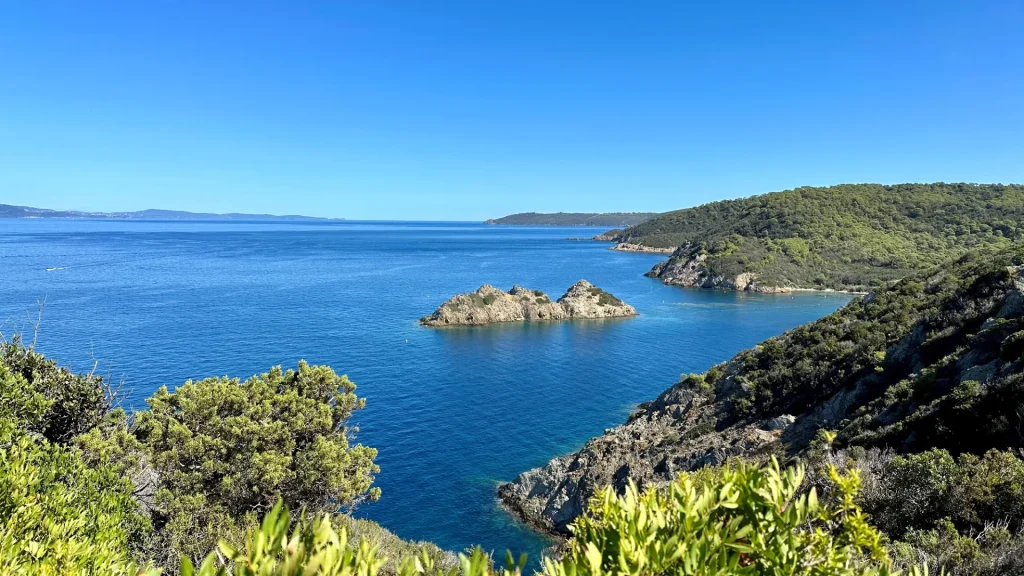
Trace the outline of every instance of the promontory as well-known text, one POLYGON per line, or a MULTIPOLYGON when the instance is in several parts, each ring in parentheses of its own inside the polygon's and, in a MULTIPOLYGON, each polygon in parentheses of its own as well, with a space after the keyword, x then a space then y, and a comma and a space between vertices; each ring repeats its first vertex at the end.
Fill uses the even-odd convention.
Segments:
POLYGON ((553 301, 542 291, 514 286, 507 292, 486 284, 475 291, 456 295, 443 304, 433 314, 419 319, 422 325, 434 327, 484 325, 493 323, 579 319, 593 319, 636 316, 636 310, 621 300, 584 280, 580 280, 571 286, 557 301, 553 301))

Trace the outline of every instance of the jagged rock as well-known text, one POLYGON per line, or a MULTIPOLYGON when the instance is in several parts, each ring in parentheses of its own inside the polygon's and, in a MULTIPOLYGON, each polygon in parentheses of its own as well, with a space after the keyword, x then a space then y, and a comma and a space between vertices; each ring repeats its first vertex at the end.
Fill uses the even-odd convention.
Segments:
POLYGON ((764 293, 787 293, 792 291, 793 287, 783 286, 762 286, 757 281, 757 275, 752 272, 744 272, 730 278, 720 274, 712 274, 706 263, 708 257, 707 253, 695 252, 691 247, 684 245, 673 252, 670 260, 655 265, 645 276, 660 279, 664 284, 688 287, 709 288, 764 293))
POLYGON ((583 279, 568 289, 564 295, 556 301, 552 301, 545 293, 515 285, 507 293, 490 285, 483 285, 474 292, 456 295, 440 306, 432 315, 419 319, 422 325, 437 327, 463 325, 481 325, 506 322, 624 317, 637 315, 636 309, 583 279))
POLYGON ((784 414, 766 421, 764 428, 769 431, 784 430, 793 424, 796 420, 795 416, 784 414))
POLYGON ((641 488, 667 483, 681 472, 723 463, 727 458, 765 453, 780 440, 778 433, 764 430, 754 424, 736 426, 714 433, 723 406, 707 392, 695 390, 681 381, 653 401, 639 406, 625 424, 609 430, 602 436, 592 439, 578 452, 552 460, 546 466, 522 473, 512 482, 499 486, 499 498, 505 507, 526 522, 543 531, 566 534, 570 523, 585 511, 587 503, 599 487, 609 485, 621 493, 631 479, 641 488))
MULTIPOLYGON (((629 252, 653 253, 664 254, 670 254, 674 252, 674 248, 664 248, 644 246, 640 244, 622 243, 618 243, 610 250, 629 252)), ((614 238, 603 238, 601 239, 614 240, 614 238)))

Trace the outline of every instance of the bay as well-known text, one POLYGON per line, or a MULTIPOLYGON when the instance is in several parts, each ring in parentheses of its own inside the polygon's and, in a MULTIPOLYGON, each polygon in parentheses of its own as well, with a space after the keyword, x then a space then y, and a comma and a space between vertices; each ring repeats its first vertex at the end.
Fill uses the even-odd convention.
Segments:
POLYGON ((547 541, 511 520, 495 503, 496 484, 579 447, 589 438, 622 422, 637 403, 652 399, 684 373, 701 371, 764 339, 834 311, 850 298, 844 295, 811 293, 763 295, 670 288, 641 275, 665 256, 609 251, 608 244, 564 240, 596 234, 603 229, 487 226, 482 224, 383 222, 287 223, 48 220, 0 220, 0 332, 7 337, 20 332, 32 337, 40 303, 44 303, 36 348, 77 371, 97 370, 123 385, 123 407, 139 410, 159 385, 176 386, 191 378, 225 375, 243 378, 278 364, 293 368, 299 359, 330 366, 354 380, 368 407, 355 415, 359 441, 379 449, 381 501, 360 507, 355 514, 375 520, 405 538, 431 541, 456 552, 478 543, 487 550, 538 553, 547 541), (476 328, 426 329, 415 322, 452 295, 489 283, 506 290, 516 283, 556 297, 582 277, 635 306, 641 315, 633 319, 509 325, 476 328))

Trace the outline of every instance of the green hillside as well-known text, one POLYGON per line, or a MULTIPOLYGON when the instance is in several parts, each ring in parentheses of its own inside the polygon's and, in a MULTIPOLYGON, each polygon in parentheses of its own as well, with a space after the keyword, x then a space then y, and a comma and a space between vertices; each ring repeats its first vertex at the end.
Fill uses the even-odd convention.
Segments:
POLYGON ((623 227, 639 224, 651 218, 658 216, 658 213, 636 212, 590 213, 541 213, 529 212, 509 215, 501 218, 487 220, 485 224, 512 225, 581 226, 600 226, 623 227))
POLYGON ((807 187, 734 200, 716 202, 663 214, 617 234, 616 241, 655 247, 682 247, 673 258, 676 265, 654 270, 652 274, 672 283, 717 286, 742 273, 753 273, 761 286, 858 289, 899 278, 970 251, 1002 248, 1024 235, 1024 187, 1019 185, 937 184, 859 184, 821 188, 807 187), (702 256, 702 277, 695 281, 687 277, 680 281, 679 266, 702 256))

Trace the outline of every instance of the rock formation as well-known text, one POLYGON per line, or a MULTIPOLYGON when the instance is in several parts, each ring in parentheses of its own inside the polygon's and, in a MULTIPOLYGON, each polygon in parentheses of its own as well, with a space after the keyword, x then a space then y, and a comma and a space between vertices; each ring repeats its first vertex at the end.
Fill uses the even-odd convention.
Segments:
POLYGON ((786 293, 795 290, 790 286, 767 286, 759 284, 757 274, 750 272, 743 272, 731 277, 712 272, 707 265, 708 254, 693 250, 690 246, 684 245, 673 252, 670 259, 656 265, 644 275, 659 279, 665 284, 688 287, 720 289, 764 293, 786 293))
POLYGON ((622 243, 617 243, 611 250, 627 252, 653 253, 660 254, 671 254, 674 252, 674 248, 666 248, 650 247, 638 244, 622 243))
POLYGON ((490 285, 483 285, 474 292, 456 295, 443 304, 432 314, 420 319, 421 324, 434 327, 465 325, 481 325, 506 322, 609 318, 633 316, 637 314, 635 309, 617 298, 584 280, 580 280, 568 289, 564 295, 554 302, 543 292, 514 285, 507 293, 490 285))
POLYGON ((699 469, 704 466, 721 464, 731 457, 754 457, 779 444, 779 439, 791 421, 784 418, 730 427, 716 433, 716 425, 726 414, 722 403, 715 401, 714 394, 683 381, 665 391, 656 400, 640 405, 624 424, 606 431, 604 435, 592 439, 576 453, 556 458, 543 467, 522 473, 512 482, 499 486, 499 498, 506 507, 525 522, 545 532, 567 535, 569 523, 586 510, 587 502, 601 486, 611 485, 621 494, 631 479, 641 488, 667 483, 681 472, 699 469))

